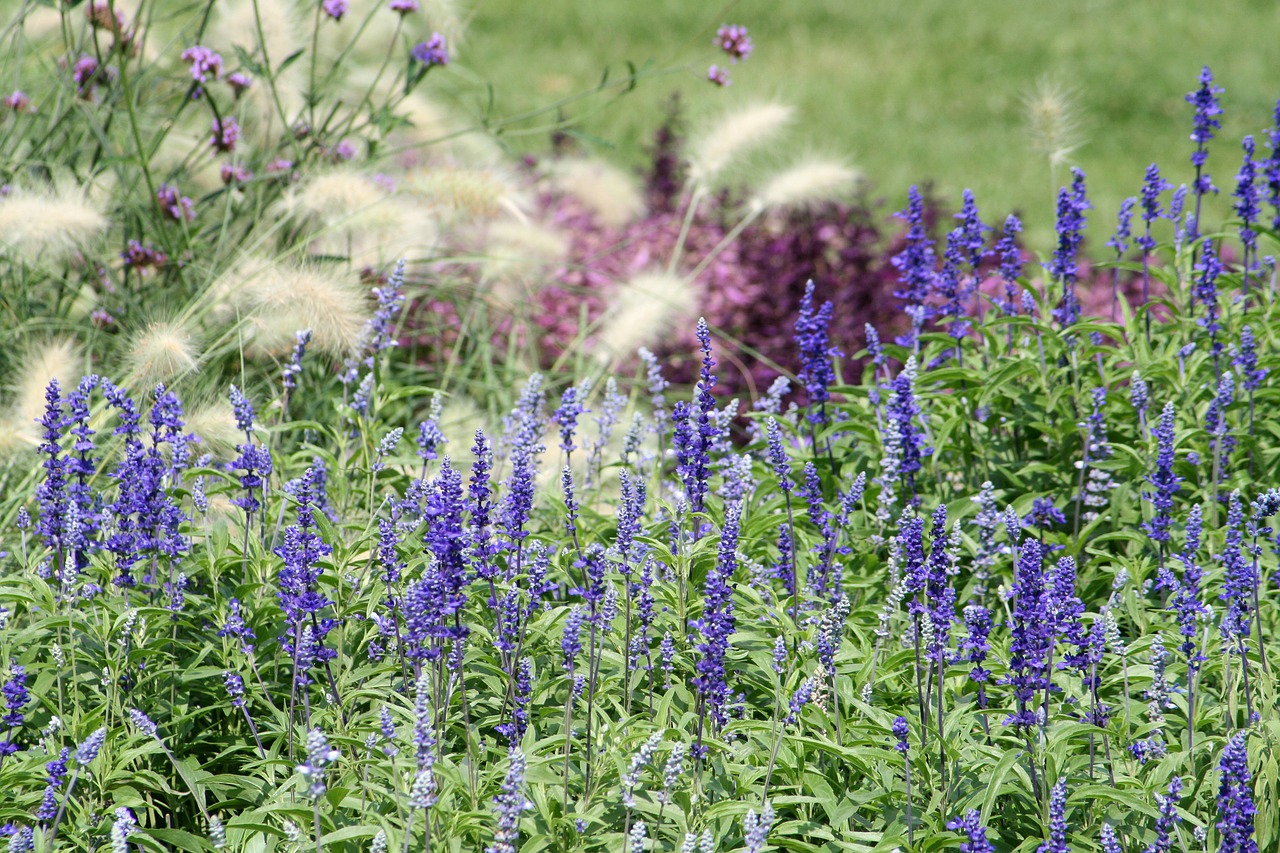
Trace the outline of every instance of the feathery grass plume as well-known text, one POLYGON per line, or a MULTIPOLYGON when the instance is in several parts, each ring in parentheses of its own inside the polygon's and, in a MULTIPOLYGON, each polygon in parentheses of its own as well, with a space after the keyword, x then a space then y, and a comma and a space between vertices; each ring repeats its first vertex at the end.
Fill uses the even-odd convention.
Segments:
POLYGON ((188 325, 180 321, 164 320, 150 323, 134 339, 126 357, 127 387, 151 387, 159 383, 169 384, 174 380, 194 371, 198 368, 201 356, 198 339, 188 325))
POLYGON ((767 143, 791 121, 794 111, 792 107, 776 103, 761 103, 746 106, 731 112, 691 141, 689 152, 689 175, 693 183, 705 186, 714 182, 728 167, 753 148, 767 143))
POLYGON ((367 265, 412 254, 423 254, 435 244, 437 231, 433 220, 424 207, 397 193, 393 187, 355 169, 339 168, 313 177, 288 192, 280 201, 278 211, 305 229, 314 240, 310 248, 317 254, 348 257, 354 265, 367 265))
POLYGON ((599 345, 595 354, 603 361, 630 357, 642 346, 653 346, 660 342, 662 338, 697 313, 697 295, 690 282, 680 277, 659 272, 651 272, 638 275, 620 287, 607 311, 597 338, 599 345))
POLYGON ((484 281, 492 283, 492 291, 497 301, 507 305, 514 305, 530 296, 546 278, 549 267, 559 265, 568 253, 569 241, 566 235, 551 227, 530 222, 500 221, 488 228, 486 235, 485 258, 481 271, 484 281))
POLYGON ((278 74, 278 68, 285 59, 308 46, 308 28, 295 2, 262 3, 258 0, 224 0, 216 4, 210 34, 205 43, 221 49, 239 47, 261 60, 264 56, 269 60, 272 71, 278 74))
POLYGON ((243 435, 238 426, 230 403, 220 396, 203 405, 193 407, 186 418, 186 429, 189 434, 198 438, 199 442, 192 455, 211 453, 216 457, 229 460, 236 456, 236 444, 243 441, 243 435))
POLYGON ((806 209, 825 202, 838 201, 853 189, 860 176, 857 171, 842 163, 830 160, 809 160, 797 164, 772 177, 751 201, 751 207, 758 209, 806 209))
POLYGON ((260 352, 283 354, 292 352, 297 329, 310 329, 313 333, 311 350, 338 357, 347 355, 359 344, 361 333, 370 316, 368 291, 351 272, 336 267, 307 264, 287 265, 250 258, 236 266, 213 285, 213 294, 222 304, 218 313, 233 312, 234 316, 244 321, 251 348, 260 352))
POLYGON ((11 403, 0 422, 0 454, 8 455, 26 449, 34 449, 40 440, 39 426, 36 422, 45 411, 46 402, 45 395, 50 382, 56 378, 62 389, 73 389, 80 376, 80 355, 74 342, 68 339, 55 339, 31 347, 18 361, 18 366, 11 376, 9 388, 11 403))
POLYGON ((57 186, 13 187, 7 195, 0 197, 0 246, 5 254, 27 264, 57 265, 69 259, 74 253, 105 231, 109 222, 81 187, 63 184, 57 186))
POLYGON ((1068 156, 1083 144, 1079 116, 1072 91, 1047 78, 1040 78, 1033 91, 1024 96, 1024 105, 1033 150, 1047 157, 1051 168, 1055 169, 1066 163, 1068 156))
MULTIPOLYGON (((396 102, 396 115, 408 120, 409 125, 391 130, 386 137, 386 150, 395 151, 394 163, 406 171, 430 164, 495 169, 509 163, 509 157, 490 134, 430 97, 420 88, 405 96, 398 80, 386 78, 373 89, 375 103, 396 102)), ((361 97, 368 91, 373 77, 363 77, 363 85, 358 92, 361 97)), ((360 80, 363 76, 355 73, 354 78, 360 80)))
POLYGON ((430 209, 446 220, 462 222, 497 218, 503 212, 523 221, 529 204, 513 176, 498 168, 490 169, 443 166, 418 168, 407 175, 406 190, 426 202, 430 209))
POLYGON ((646 206, 638 185, 627 172, 603 161, 583 158, 570 158, 554 162, 550 168, 550 183, 555 190, 576 200, 588 209, 602 225, 612 228, 622 227, 642 216, 646 206))

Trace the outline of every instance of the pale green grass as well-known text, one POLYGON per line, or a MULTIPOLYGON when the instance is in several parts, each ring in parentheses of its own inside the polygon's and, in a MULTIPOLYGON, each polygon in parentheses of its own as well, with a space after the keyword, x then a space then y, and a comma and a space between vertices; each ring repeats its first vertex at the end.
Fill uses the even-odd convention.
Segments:
MULTIPOLYGON (((660 105, 674 88, 684 92, 690 120, 697 122, 750 98, 778 97, 799 107, 799 126, 770 154, 777 163, 809 150, 846 156, 874 182, 876 193, 896 209, 904 204, 908 184, 933 181, 943 197, 956 201, 962 188, 972 187, 988 220, 1015 209, 1025 213, 1037 243, 1052 229, 1052 184, 1046 159, 1031 149, 1022 102, 1042 78, 1074 91, 1083 143, 1067 162, 1088 172, 1095 244, 1110 229, 1121 198, 1138 192, 1146 165, 1155 160, 1175 183, 1190 181, 1190 107, 1182 101, 1206 63, 1226 90, 1224 128, 1210 155, 1209 170, 1223 193, 1212 215, 1225 218, 1240 159, 1239 138, 1245 133, 1263 134, 1280 91, 1274 63, 1280 4, 1259 0, 1206 4, 1189 0, 1074 0, 1068 3, 1002 0, 809 0, 787 3, 745 0, 722 7, 683 0, 487 0, 475 3, 463 62, 471 72, 494 84, 496 118, 534 109, 595 85, 607 65, 615 75, 626 73, 625 60, 678 71, 642 81, 638 90, 608 107, 600 97, 568 104, 563 114, 579 122, 589 145, 622 162, 637 164, 660 115, 660 105), (703 79, 707 65, 719 58, 709 42, 722 21, 743 22, 753 34, 757 51, 747 64, 733 67, 734 86, 719 91, 703 79)), ((547 137, 540 131, 554 113, 507 129, 508 142, 518 151, 544 151, 547 137)), ((477 109, 482 99, 474 92, 466 96, 477 109)))

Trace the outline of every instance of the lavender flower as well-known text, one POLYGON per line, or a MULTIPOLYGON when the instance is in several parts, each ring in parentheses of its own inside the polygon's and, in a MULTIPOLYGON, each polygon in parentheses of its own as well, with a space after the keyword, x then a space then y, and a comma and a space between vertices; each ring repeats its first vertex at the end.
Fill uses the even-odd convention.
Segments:
POLYGON ((1117 215, 1117 228, 1115 234, 1106 242, 1107 246, 1115 249, 1118 258, 1122 257, 1128 248, 1128 240, 1131 236, 1131 225, 1132 211, 1138 200, 1134 197, 1129 197, 1122 202, 1117 215))
POLYGON ((1037 540, 1025 540, 1020 546, 1014 589, 1016 599, 1011 627, 1012 639, 1010 650, 1009 673, 1001 682, 1013 686, 1016 710, 1005 719, 1004 723, 1027 731, 1037 724, 1037 716, 1032 706, 1036 696, 1048 687, 1048 660, 1053 639, 1052 623, 1050 619, 1042 564, 1044 548, 1037 540))
POLYGON ((131 722, 139 731, 148 736, 158 738, 158 726, 148 716, 139 710, 131 708, 127 712, 131 722))
POLYGON ((18 747, 13 738, 16 730, 24 724, 23 710, 31 699, 26 685, 27 675, 24 667, 15 663, 10 667, 10 676, 0 690, 4 695, 6 712, 0 719, 0 724, 8 729, 3 741, 0 741, 0 758, 10 755, 17 751, 18 747))
POLYGON ((960 853, 994 853, 995 849, 986 836, 986 829, 981 823, 981 816, 979 811, 975 809, 970 811, 962 817, 953 819, 946 824, 947 829, 965 835, 966 840, 960 843, 960 853))
POLYGON ((830 399, 830 386, 836 381, 832 360, 841 356, 840 350, 830 345, 828 330, 834 308, 830 301, 825 302, 815 313, 813 306, 814 298, 814 284, 809 280, 805 290, 795 328, 795 340, 800 351, 801 365, 799 379, 804 384, 808 398, 809 420, 812 425, 821 425, 828 422, 825 405, 830 399))
POLYGON ((1232 492, 1228 501, 1227 529, 1221 558, 1224 572, 1222 592, 1219 597, 1228 602, 1228 609, 1221 622, 1221 632, 1224 640, 1233 641, 1243 650, 1243 644, 1250 634, 1252 619, 1254 615, 1252 603, 1258 579, 1255 575, 1253 563, 1243 554, 1244 514, 1239 492, 1232 492))
POLYGON ((1157 805, 1159 813, 1156 824, 1156 838, 1146 849, 1143 853, 1169 853, 1173 848, 1173 834, 1180 818, 1177 812, 1177 804, 1181 794, 1183 785, 1181 778, 1176 776, 1169 783, 1167 796, 1156 794, 1157 805))
POLYGON ((107 729, 103 727, 95 731, 79 744, 74 756, 77 764, 83 767, 93 762, 106 742, 107 729))
POLYGON ((224 673, 224 684, 233 707, 243 708, 245 703, 245 691, 242 677, 235 673, 228 671, 224 673))
POLYGON ((1157 426, 1151 430, 1157 441, 1157 451, 1154 470, 1148 480, 1154 490, 1142 494, 1153 506, 1153 519, 1143 524, 1143 528, 1153 540, 1163 543, 1169 540, 1169 528, 1172 522, 1173 495, 1177 493, 1181 487, 1182 478, 1174 474, 1175 409, 1171 400, 1164 407, 1157 426))
POLYGON ((1258 847, 1253 838, 1256 809, 1253 800, 1253 788, 1251 775, 1248 767, 1247 732, 1238 730, 1232 735, 1223 751, 1219 764, 1220 784, 1217 799, 1219 820, 1217 824, 1220 840, 1219 853, 1257 853, 1258 847))
POLYGON ((1257 358, 1256 341, 1251 326, 1245 324, 1241 331, 1239 344, 1233 359, 1233 364, 1240 369, 1241 377, 1241 386, 1251 394, 1260 387, 1268 372, 1265 368, 1257 368, 1257 358))
POLYGON ((1196 201, 1194 225, 1188 237, 1193 239, 1199 234, 1193 229, 1198 228, 1202 196, 1208 193, 1218 192, 1204 166, 1207 160, 1206 143, 1214 137, 1213 131, 1222 128, 1218 116, 1223 113, 1217 97, 1224 90, 1214 86, 1211 72, 1208 66, 1204 66, 1199 79, 1200 85, 1196 90, 1186 95, 1185 99, 1194 109, 1191 140, 1196 143, 1196 149, 1192 154, 1190 160, 1195 169, 1195 180, 1193 185, 1196 201))
POLYGON ((902 716, 896 716, 892 722, 891 727, 891 731, 896 740, 894 747, 896 751, 905 756, 909 750, 908 738, 909 732, 909 727, 906 718, 902 716))
MULTIPOLYGON (((899 271, 901 287, 892 294, 903 302, 903 307, 923 308, 930 291, 934 273, 935 259, 925 220, 924 202, 918 188, 914 185, 909 189, 908 207, 895 215, 907 222, 908 228, 904 250, 892 258, 893 266, 899 271)), ((902 343, 911 347, 916 341, 913 336, 902 343)))
POLYGON ((1222 267, 1211 241, 1205 241, 1203 248, 1203 252, 1200 262, 1195 266, 1195 270, 1200 273, 1195 282, 1193 290, 1194 295, 1204 308, 1205 316, 1197 319, 1197 324, 1209 334, 1211 342, 1211 352, 1216 360, 1223 347, 1217 338, 1217 332, 1222 329, 1218 322, 1219 314, 1216 280, 1222 271, 1222 267))
POLYGON ((494 799, 497 815, 497 828, 495 832, 493 844, 485 848, 485 853, 516 853, 519 836, 519 822, 523 812, 534 807, 532 803, 524 796, 525 770, 526 764, 524 755, 519 749, 512 749, 509 756, 510 763, 500 792, 494 799))
POLYGON ((744 819, 745 846, 747 853, 761 853, 766 843, 774 818, 774 811, 770 803, 764 802, 759 816, 753 809, 749 809, 744 819))
POLYGON ((217 78, 221 76, 223 65, 222 57, 215 51, 197 44, 190 47, 182 52, 181 59, 189 65, 192 78, 197 84, 206 82, 209 77, 217 78))
POLYGON ((1066 819, 1066 805, 1067 791, 1066 778, 1062 777, 1051 789, 1049 809, 1049 838, 1037 848, 1037 853, 1071 853, 1066 841, 1067 824, 1066 819))
POLYGON ((1000 260, 999 275, 1005 286, 1004 300, 998 305, 1006 315, 1012 316, 1018 314, 1018 306, 1014 299, 1016 295, 1017 282, 1022 273, 1022 262, 1021 251, 1018 245, 1017 236, 1022 230, 1022 224, 1015 215, 1010 214, 1006 220, 1001 238, 996 246, 995 251, 1000 260))
POLYGON ((1076 324, 1080 315, 1080 306, 1074 290, 1078 276, 1077 255, 1083 239, 1083 231, 1086 222, 1085 211, 1092 207, 1085 194, 1085 174, 1077 168, 1073 170, 1074 179, 1070 190, 1064 187, 1059 190, 1057 209, 1057 225, 1058 243, 1051 263, 1046 267, 1051 277, 1062 282, 1063 294, 1059 307, 1054 310, 1054 316, 1063 328, 1076 324))
MULTIPOLYGON (((693 623, 700 633, 701 641, 695 646, 701 656, 696 665, 697 675, 694 680, 702 711, 709 717, 715 730, 719 730, 727 721, 725 707, 729 697, 726 657, 735 625, 731 582, 737 566, 737 547, 743 506, 739 503, 726 508, 717 562, 709 572, 706 581, 702 616, 693 623)), ((699 753, 703 750, 699 736, 699 753)))
POLYGON ((313 728, 308 734, 306 741, 306 759, 304 763, 297 766, 296 770, 307 784, 307 794, 316 801, 326 793, 325 773, 327 766, 341 758, 341 752, 331 747, 324 732, 318 728, 313 728))
POLYGON ((639 785, 642 772, 651 762, 654 754, 662 742, 662 736, 661 732, 654 732, 632 757, 628 769, 621 777, 623 805, 629 809, 635 808, 634 789, 639 785))
POLYGON ((1257 185, 1257 165, 1254 160, 1255 150, 1254 138, 1250 135, 1243 136, 1242 147, 1244 153, 1241 168, 1237 176, 1237 185, 1233 195, 1237 199, 1233 206, 1234 212, 1241 221, 1239 232, 1244 251, 1245 273, 1245 289, 1247 294, 1247 277, 1251 263, 1256 255, 1257 232, 1255 229, 1260 212, 1260 189, 1257 185))
POLYGON ((561 448, 567 456, 575 449, 574 436, 577 426, 578 418, 586 411, 583 402, 589 390, 589 383, 579 387, 569 387, 563 392, 559 406, 552 415, 552 422, 559 426, 561 441, 561 448))
POLYGON ((285 366, 282 372, 283 387, 289 392, 297 388, 298 379, 302 371, 302 363, 306 350, 312 339, 313 334, 311 330, 300 330, 295 333, 295 343, 289 363, 285 366))
POLYGON ((1123 847, 1117 837, 1114 829, 1111 824, 1104 823, 1099 834, 1099 842, 1103 853, 1124 853, 1123 847))
POLYGON ((164 216, 173 221, 191 223, 197 218, 193 200, 189 197, 185 196, 175 187, 166 183, 161 183, 156 191, 156 200, 164 216))

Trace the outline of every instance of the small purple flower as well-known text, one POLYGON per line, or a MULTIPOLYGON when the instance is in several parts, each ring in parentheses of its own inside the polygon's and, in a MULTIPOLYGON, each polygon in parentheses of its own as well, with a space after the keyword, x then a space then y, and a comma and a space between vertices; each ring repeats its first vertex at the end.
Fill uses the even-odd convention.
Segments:
POLYGON ((240 135, 240 128, 236 119, 230 115, 213 119, 211 144, 215 151, 225 153, 233 152, 240 135))
POLYGON ((168 218, 176 222, 193 222, 196 217, 194 203, 190 197, 183 196, 177 188, 167 183, 162 183, 156 191, 156 200, 163 214, 168 218))
POLYGON ((244 72, 238 71, 229 75, 225 78, 226 82, 232 89, 234 96, 238 98, 252 85, 252 78, 244 72))
POLYGON ((198 83, 206 83, 209 77, 216 79, 221 76, 223 65, 222 57, 214 51, 200 45, 195 45, 182 52, 181 59, 189 64, 192 78, 198 83))
POLYGON ((31 108, 31 103, 29 97, 20 90, 14 90, 11 94, 5 97, 4 102, 5 106, 14 112, 28 112, 31 108))
POLYGON ((727 69, 713 63, 708 70, 707 77, 708 81, 719 87, 726 87, 731 85, 732 83, 727 69))
POLYGON ((714 44, 729 56, 731 64, 748 59, 752 52, 754 45, 745 26, 739 25, 724 24, 718 30, 715 37, 714 44))
POLYGON ((345 14, 348 12, 349 6, 348 0, 323 0, 322 5, 322 10, 325 15, 336 21, 341 21, 345 14))
POLYGON ((411 52, 413 58, 428 68, 447 65, 450 60, 445 38, 442 34, 436 32, 426 41, 415 45, 411 52))
POLYGON ((420 7, 419 0, 392 0, 389 4, 389 9, 403 16, 418 11, 420 7))

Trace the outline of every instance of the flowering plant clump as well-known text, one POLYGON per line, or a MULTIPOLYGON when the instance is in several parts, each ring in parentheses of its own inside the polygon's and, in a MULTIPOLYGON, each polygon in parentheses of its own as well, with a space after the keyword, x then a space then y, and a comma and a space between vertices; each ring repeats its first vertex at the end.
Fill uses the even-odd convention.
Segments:
MULTIPOLYGON (((486 160, 376 158, 402 132, 392 107, 457 66, 427 4, 325 2, 302 38, 273 4, 230 3, 192 27, 93 1, 81 20, 62 9, 50 81, 25 77, 4 121, 76 122, 114 110, 91 134, 27 134, 20 156, 98 178, 108 151, 135 151, 139 178, 102 190, 45 174, 0 193, 0 257, 19 315, 86 332, 38 351, 6 400, 0 526, 0 832, 10 850, 483 850, 488 851, 947 850, 1274 850, 1280 843, 1275 745, 1280 569, 1279 434, 1270 418, 1280 312, 1266 253, 1277 251, 1275 163, 1245 142, 1231 228, 1201 224, 1221 106, 1208 68, 1191 96, 1191 189, 1172 190, 1173 168, 1151 169, 1109 244, 1133 282, 1087 270, 1089 183, 1078 169, 1058 194, 1057 238, 1034 265, 1013 216, 994 226, 968 191, 953 218, 918 188, 906 189, 901 235, 885 240, 842 163, 806 162, 742 193, 722 190, 736 147, 777 133, 791 113, 775 103, 737 111, 678 155, 667 128, 647 185, 589 200, 588 189, 619 177, 597 163, 558 159, 524 185, 486 160), (412 240, 459 245, 487 240, 472 302, 424 291, 412 240), (353 52, 366 16, 384 16, 397 56, 352 95, 326 58, 353 52), (138 318, 159 292, 173 295, 174 311, 138 318), (450 332, 423 344, 424 309, 450 332), (520 337, 540 339, 522 382, 520 337), (570 239, 544 223, 584 225, 570 239)), ((753 53, 745 28, 724 26, 715 41, 734 62, 753 53)))

